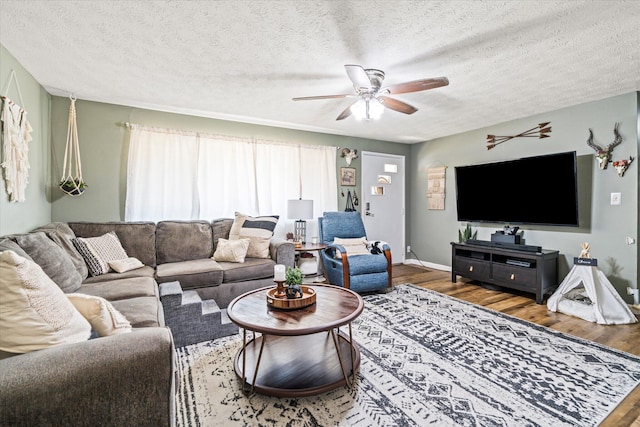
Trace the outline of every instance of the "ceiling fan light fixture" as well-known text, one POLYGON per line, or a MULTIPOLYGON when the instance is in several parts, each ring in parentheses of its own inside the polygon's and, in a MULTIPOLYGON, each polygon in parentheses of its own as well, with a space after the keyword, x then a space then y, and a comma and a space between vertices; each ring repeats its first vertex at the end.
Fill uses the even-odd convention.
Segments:
POLYGON ((376 97, 371 98, 362 98, 351 106, 351 111, 357 120, 376 120, 380 118, 384 111, 384 107, 380 101, 376 97))

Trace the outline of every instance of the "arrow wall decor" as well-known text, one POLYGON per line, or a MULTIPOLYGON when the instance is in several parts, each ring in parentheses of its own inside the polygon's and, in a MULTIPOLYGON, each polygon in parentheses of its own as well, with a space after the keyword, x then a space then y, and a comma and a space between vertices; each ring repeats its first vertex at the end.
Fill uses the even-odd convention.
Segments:
POLYGON ((551 131, 550 122, 544 122, 546 123, 541 123, 537 126, 533 128, 516 135, 510 136, 487 135, 487 149, 489 150, 502 143, 514 138, 523 137, 536 137, 540 139, 549 137, 548 133, 552 132, 551 131))

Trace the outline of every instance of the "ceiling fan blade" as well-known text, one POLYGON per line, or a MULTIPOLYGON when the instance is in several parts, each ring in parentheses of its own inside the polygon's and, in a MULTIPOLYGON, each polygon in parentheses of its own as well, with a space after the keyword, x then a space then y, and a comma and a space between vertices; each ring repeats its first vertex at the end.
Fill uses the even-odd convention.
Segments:
POLYGON ((336 121, 342 120, 346 118, 352 114, 351 108, 354 104, 358 102, 358 100, 357 100, 352 103, 344 110, 343 110, 340 114, 336 119, 336 121))
POLYGON ((371 90, 371 82, 367 74, 362 66, 358 65, 345 65, 345 69, 349 78, 352 82, 356 90, 371 90))
POLYGON ((397 84, 388 86, 382 89, 380 92, 386 92, 390 94, 398 94, 414 92, 437 88, 448 85, 450 83, 446 77, 440 77, 436 78, 423 79, 397 84))
POLYGON ((406 114, 412 114, 419 110, 418 109, 406 103, 390 97, 384 96, 378 96, 377 98, 381 101, 383 106, 392 110, 400 112, 406 114))
POLYGON ((356 95, 350 94, 343 94, 339 95, 325 95, 319 96, 297 97, 291 99, 295 101, 305 100, 309 100, 328 99, 343 98, 355 96, 356 95))

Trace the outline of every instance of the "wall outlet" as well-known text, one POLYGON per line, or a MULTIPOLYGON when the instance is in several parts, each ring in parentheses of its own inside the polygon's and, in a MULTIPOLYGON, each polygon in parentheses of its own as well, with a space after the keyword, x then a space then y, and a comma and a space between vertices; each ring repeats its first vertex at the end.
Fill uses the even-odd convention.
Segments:
POLYGON ((406 250, 407 253, 410 253, 411 251, 411 246, 409 245, 407 245, 406 250))
POLYGON ((621 203, 621 193, 617 192, 615 193, 611 193, 610 198, 610 204, 613 205, 620 205, 621 203))

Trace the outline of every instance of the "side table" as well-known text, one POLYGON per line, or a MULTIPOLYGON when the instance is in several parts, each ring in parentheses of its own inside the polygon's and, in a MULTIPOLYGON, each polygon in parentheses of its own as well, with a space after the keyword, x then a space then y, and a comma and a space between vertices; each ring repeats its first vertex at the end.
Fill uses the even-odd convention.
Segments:
POLYGON ((318 262, 318 273, 316 274, 316 278, 324 275, 324 265, 321 252, 327 248, 328 248, 328 245, 320 243, 311 243, 307 242, 298 248, 293 248, 297 256, 299 256, 305 252, 317 252, 318 262))

